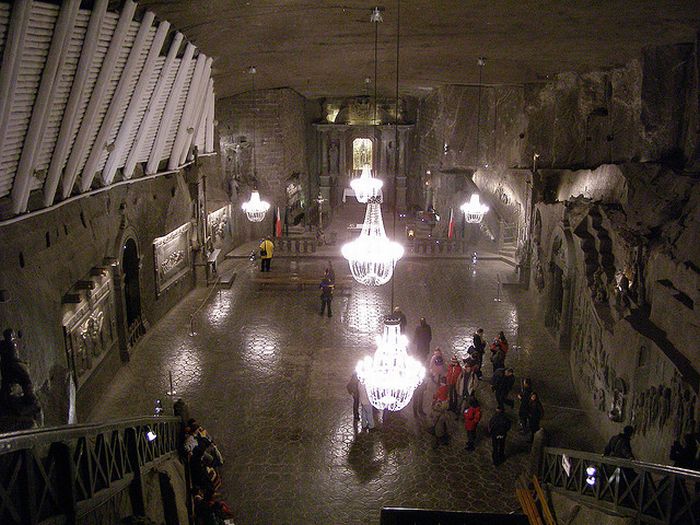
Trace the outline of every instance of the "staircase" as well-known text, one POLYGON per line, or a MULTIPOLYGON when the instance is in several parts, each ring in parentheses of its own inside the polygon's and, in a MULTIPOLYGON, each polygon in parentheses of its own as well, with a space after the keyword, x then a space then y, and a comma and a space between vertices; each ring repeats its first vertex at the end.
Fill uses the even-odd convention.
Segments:
POLYGON ((517 243, 517 225, 509 223, 505 221, 500 221, 500 233, 498 247, 500 255, 517 263, 516 257, 517 243))
POLYGON ((610 291, 615 287, 615 261, 612 249, 612 242, 607 229, 604 225, 599 206, 592 206, 585 217, 573 231, 579 241, 584 257, 585 277, 596 313, 606 329, 611 330, 614 322, 610 305, 610 291))
POLYGON ((178 452, 182 433, 180 419, 168 417, 147 417, 93 425, 73 425, 4 434, 0 441, 0 521, 3 525, 53 523, 117 523, 130 516, 145 516, 157 522, 188 523, 188 492, 184 466, 180 461, 178 452))

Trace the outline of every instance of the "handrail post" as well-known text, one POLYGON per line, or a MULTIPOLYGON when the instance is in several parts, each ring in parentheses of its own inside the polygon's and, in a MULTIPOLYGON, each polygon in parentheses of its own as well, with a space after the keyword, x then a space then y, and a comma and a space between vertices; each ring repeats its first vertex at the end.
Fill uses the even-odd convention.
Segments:
POLYGON ((76 522, 77 502, 75 483, 77 478, 75 465, 73 461, 74 444, 66 442, 58 442, 53 444, 56 452, 57 464, 58 487, 60 492, 61 504, 65 510, 67 524, 76 522))
POLYGON ((135 426, 125 429, 125 439, 127 452, 133 471, 133 480, 131 484, 130 491, 133 513, 137 516, 145 516, 145 497, 143 484, 141 455, 139 451, 138 434, 138 430, 135 426))

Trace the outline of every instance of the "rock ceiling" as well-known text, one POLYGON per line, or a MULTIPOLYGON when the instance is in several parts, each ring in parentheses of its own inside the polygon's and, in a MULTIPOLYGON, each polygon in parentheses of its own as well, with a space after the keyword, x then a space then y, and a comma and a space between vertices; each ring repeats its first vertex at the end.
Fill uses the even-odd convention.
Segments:
MULTIPOLYGON (((483 83, 490 84, 540 82, 561 71, 614 67, 634 58, 646 46, 695 41, 700 24, 700 0, 660 1, 636 0, 601 2, 581 1, 493 1, 483 2, 459 0, 433 1, 402 0, 400 15, 400 91, 418 97, 443 84, 470 84, 478 82, 477 56, 485 56, 488 60, 483 72, 483 83)), ((208 55, 215 57, 214 69, 217 97, 227 96, 251 89, 251 77, 245 72, 250 65, 257 65, 256 88, 291 87, 307 97, 358 95, 366 91, 365 79, 374 75, 374 24, 368 19, 375 4, 350 0, 330 1, 288 0, 142 0, 139 5, 168 20, 208 55)), ((378 89, 380 95, 391 96, 395 90, 397 0, 377 4, 384 8, 384 22, 378 26, 378 89)))

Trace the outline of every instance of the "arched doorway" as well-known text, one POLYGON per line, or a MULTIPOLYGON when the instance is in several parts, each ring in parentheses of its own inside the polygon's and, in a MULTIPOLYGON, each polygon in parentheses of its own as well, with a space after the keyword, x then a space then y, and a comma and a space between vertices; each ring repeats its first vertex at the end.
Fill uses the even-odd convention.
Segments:
POLYGON ((134 332, 134 328, 140 325, 141 311, 140 286, 139 277, 139 259, 137 245, 133 238, 129 238, 123 246, 122 261, 124 289, 124 295, 126 311, 126 316, 128 331, 130 336, 134 332))

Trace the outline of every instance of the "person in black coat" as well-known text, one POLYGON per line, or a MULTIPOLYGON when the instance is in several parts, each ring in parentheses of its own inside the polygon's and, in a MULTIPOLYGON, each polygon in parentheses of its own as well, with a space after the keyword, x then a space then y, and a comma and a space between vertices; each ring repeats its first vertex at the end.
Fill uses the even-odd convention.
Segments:
POLYGON ((492 380, 492 388, 495 394, 498 408, 504 409, 505 404, 509 405, 511 408, 514 407, 514 401, 507 398, 514 384, 515 380, 512 368, 499 368, 494 373, 492 380))
POLYGON ((607 456, 634 460, 635 458, 631 446, 631 438, 634 433, 634 427, 628 425, 624 427, 623 432, 612 437, 609 441, 604 450, 603 456, 607 456))
POLYGON ((427 322, 425 317, 420 317, 419 325, 415 328, 414 339, 417 354, 425 360, 423 361, 428 361, 430 357, 430 345, 432 338, 432 332, 431 327, 427 322))
POLYGON ((523 378, 521 382, 520 391, 518 395, 518 398, 520 402, 519 409, 519 423, 521 432, 527 432, 529 425, 528 419, 530 395, 532 391, 531 381, 530 378, 523 378))
POLYGON ((479 328, 473 335, 473 343, 470 354, 477 364, 476 373, 477 376, 480 380, 482 376, 483 357, 486 348, 486 344, 483 339, 483 328, 479 328))
POLYGON ((327 274, 322 280, 319 286, 321 290, 321 309, 320 314, 322 317, 327 306, 327 314, 329 318, 332 317, 332 312, 331 308, 333 296, 333 292, 334 286, 330 280, 327 274))
POLYGON ((531 392, 528 403, 528 415, 530 435, 529 440, 531 444, 535 433, 540 429, 540 423, 544 413, 543 407, 536 392, 531 392))
POLYGON ((488 428, 492 441, 492 460, 494 465, 497 466, 501 464, 505 458, 505 445, 507 434, 511 427, 511 421, 506 415, 501 407, 498 407, 494 415, 489 422, 488 428))

